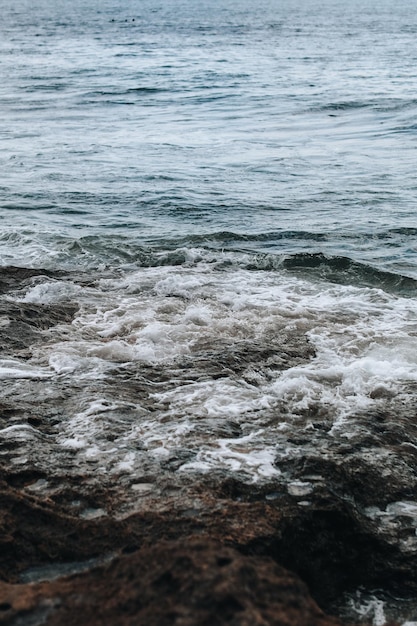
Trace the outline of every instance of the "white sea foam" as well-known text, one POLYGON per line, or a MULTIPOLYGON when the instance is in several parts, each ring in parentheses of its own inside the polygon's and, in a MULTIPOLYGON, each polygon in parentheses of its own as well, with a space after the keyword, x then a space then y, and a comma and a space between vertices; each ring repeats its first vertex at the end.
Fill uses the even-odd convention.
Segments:
MULTIPOLYGON (((190 381, 183 375, 175 386, 157 390, 145 400, 155 408, 146 427, 130 428, 113 444, 121 449, 112 462, 122 470, 132 464, 125 459, 122 446, 129 445, 138 437, 152 455, 164 454, 196 437, 196 428, 205 421, 237 421, 243 429, 241 438, 252 436, 245 454, 230 442, 209 434, 193 441, 201 447, 196 457, 184 462, 182 470, 204 471, 223 464, 233 471, 246 471, 253 476, 267 476, 277 471, 273 463, 274 454, 283 454, 276 447, 274 433, 282 433, 301 414, 323 406, 334 420, 331 433, 349 437, 355 424, 350 419, 356 413, 376 407, 387 398, 407 392, 407 385, 417 382, 417 305, 415 301, 391 295, 379 290, 308 281, 277 271, 249 271, 239 267, 226 271, 204 261, 185 267, 153 267, 134 272, 119 279, 100 279, 96 288, 75 288, 70 297, 81 306, 73 322, 52 329, 49 342, 32 348, 33 362, 3 361, 0 365, 0 377, 33 377, 57 375, 86 381, 110 376, 115 367, 143 363, 163 368, 174 377, 178 361, 186 358, 190 381), (265 359, 250 361, 250 346, 257 346, 273 352, 279 361, 287 337, 307 337, 316 355, 297 364, 271 369, 265 359), (222 353, 249 349, 248 363, 235 373, 226 363, 222 371, 222 353), (198 369, 200 360, 212 359, 222 375, 211 377, 209 365, 198 369)), ((87 412, 84 406, 68 422, 61 443, 95 457, 101 452, 108 457, 111 446, 101 441, 97 421, 100 411, 87 412)), ((26 295, 27 301, 63 297, 65 290, 59 281, 30 289, 26 295)))
POLYGON ((352 608, 359 618, 363 619, 372 620, 371 622, 372 626, 383 626, 386 624, 385 607, 384 601, 375 596, 372 596, 365 600, 352 600, 352 608))
POLYGON ((403 626, 417 626, 417 621, 415 621, 416 611, 415 599, 395 597, 384 593, 380 590, 368 590, 361 588, 355 592, 345 595, 344 607, 343 613, 346 621, 370 624, 373 626, 385 626, 386 624, 397 623, 403 626))
POLYGON ((226 377, 217 381, 210 380, 199 383, 193 383, 179 386, 175 389, 162 393, 156 393, 152 396, 160 406, 169 406, 171 412, 185 414, 189 416, 203 417, 227 417, 231 418, 258 411, 263 408, 268 408, 268 397, 259 389, 242 381, 233 381, 226 377))
POLYGON ((21 301, 26 303, 47 304, 54 304, 60 302, 69 301, 78 296, 81 291, 81 287, 68 281, 55 281, 51 282, 42 282, 29 289, 21 300, 21 301))
POLYGON ((51 373, 44 368, 34 366, 20 361, 9 359, 0 359, 0 379, 39 379, 51 377, 51 373))
POLYGON ((31 439, 40 435, 39 431, 34 428, 28 424, 15 424, 0 430, 0 437, 4 438, 23 439, 31 439))
POLYGON ((386 506, 385 510, 382 510, 376 507, 370 507, 365 510, 366 515, 372 519, 381 518, 387 518, 385 519, 395 518, 401 516, 417 521, 417 502, 411 501, 400 501, 396 502, 392 502, 386 506))
POLYGON ((231 439, 221 439, 214 441, 210 447, 205 449, 201 450, 193 461, 183 464, 180 469, 182 471, 198 470, 204 473, 216 468, 226 468, 234 472, 239 472, 243 470, 252 476, 252 480, 256 481, 259 478, 271 478, 280 474, 279 470, 274 466, 275 454, 275 449, 272 447, 265 447, 259 448, 256 444, 263 432, 264 431, 258 431, 242 437, 231 439))

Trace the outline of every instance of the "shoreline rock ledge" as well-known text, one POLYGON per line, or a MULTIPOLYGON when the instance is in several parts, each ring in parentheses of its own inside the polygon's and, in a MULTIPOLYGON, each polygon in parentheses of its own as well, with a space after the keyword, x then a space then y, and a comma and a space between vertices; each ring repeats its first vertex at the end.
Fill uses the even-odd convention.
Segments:
MULTIPOLYGON (((85 519, 71 515, 66 506, 26 492, 24 483, 17 487, 2 481, 0 485, 0 624, 13 626, 38 625, 58 626, 111 624, 115 626, 140 625, 214 626, 230 624, 242 626, 288 626, 306 624, 313 626, 340 626, 348 623, 326 614, 319 606, 330 606, 343 592, 383 569, 382 560, 389 555, 380 553, 381 563, 375 557, 371 569, 364 567, 378 548, 371 536, 357 528, 347 514, 324 502, 320 512, 302 513, 303 508, 284 498, 280 505, 265 501, 265 495, 254 488, 238 494, 239 485, 227 482, 215 491, 206 485, 178 498, 168 498, 163 507, 152 497, 142 511, 116 519, 109 516, 85 519), (307 579, 308 586, 291 567, 307 579)), ((8 475, 9 483, 18 482, 16 476, 8 475)), ((20 476, 21 482, 30 482, 29 476, 20 476)))

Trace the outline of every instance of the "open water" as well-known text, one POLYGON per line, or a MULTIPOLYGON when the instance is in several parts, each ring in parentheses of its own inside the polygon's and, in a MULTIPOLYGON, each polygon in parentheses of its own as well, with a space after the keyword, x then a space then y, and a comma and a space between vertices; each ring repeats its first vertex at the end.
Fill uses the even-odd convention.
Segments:
MULTIPOLYGON (((43 380, 40 396, 71 390, 71 405, 56 437, 54 453, 75 449, 79 463, 95 460, 105 472, 137 473, 145 461, 156 463, 186 446, 177 470, 191 476, 222 470, 250 483, 281 476, 280 460, 297 454, 287 435, 295 428, 315 430, 314 419, 325 406, 327 442, 353 436, 356 415, 386 408, 396 397, 412 403, 417 381, 417 283, 416 156, 417 126, 417 13, 407 0, 258 0, 212 0, 209 4, 191 0, 38 0, 0 1, 0 265, 50 270, 4 295, 4 303, 77 307, 74 319, 46 332, 47 340, 24 351, 14 350, 1 354, 0 371, 8 397, 18 397, 43 380), (115 392, 114 378, 140 371, 142 366, 164 371, 164 378, 134 399, 115 392), (102 438, 103 424, 116 429, 110 442, 102 438), (292 355, 282 359, 283 345, 292 355), (123 422, 126 410, 135 417, 123 422), (141 451, 132 444, 140 439, 141 451)), ((308 495, 314 487, 306 481, 289 485, 289 493, 308 495)), ((408 517, 414 542, 417 513, 408 517)), ((5 329, 14 319, 4 313, 0 322, 5 329)))

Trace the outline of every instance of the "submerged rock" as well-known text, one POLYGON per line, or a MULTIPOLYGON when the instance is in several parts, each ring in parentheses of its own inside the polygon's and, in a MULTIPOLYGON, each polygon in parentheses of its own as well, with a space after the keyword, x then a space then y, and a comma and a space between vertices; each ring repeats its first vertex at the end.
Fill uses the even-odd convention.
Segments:
POLYGON ((42 304, 26 303, 22 302, 18 303, 11 303, 3 302, 1 306, 0 327, 0 351, 7 353, 21 351, 43 340, 42 331, 57 325, 62 322, 70 322, 79 307, 69 304, 50 305, 42 304))
POLYGON ((0 268, 0 294, 3 294, 13 290, 21 290, 31 279, 42 276, 47 277, 57 277, 62 275, 62 272, 42 269, 8 266, 0 268))

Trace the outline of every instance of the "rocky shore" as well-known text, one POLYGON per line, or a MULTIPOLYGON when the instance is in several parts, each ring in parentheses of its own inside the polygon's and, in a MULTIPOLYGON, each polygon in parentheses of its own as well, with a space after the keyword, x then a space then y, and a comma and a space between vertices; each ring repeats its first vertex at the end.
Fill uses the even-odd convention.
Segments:
POLYGON ((0 624, 185 624, 248 624, 292 624, 337 625, 339 621, 323 614, 298 576, 280 566, 276 561, 280 550, 279 530, 283 517, 277 510, 259 503, 237 503, 223 498, 202 504, 204 498, 200 495, 198 511, 191 509, 162 514, 149 512, 132 516, 121 522, 108 521, 84 522, 66 514, 64 510, 45 501, 26 497, 2 485, 2 579, 8 581, 1 584, 0 624))
MULTIPOLYGON (((338 498, 307 508, 287 501, 266 503, 267 494, 250 491, 242 493, 237 484, 219 485, 223 489, 194 488, 163 504, 150 498, 142 511, 118 520, 109 517, 87 520, 71 515, 66 507, 27 492, 37 477, 26 473, 10 475, 1 485, 1 551, 0 624, 121 624, 185 624, 288 625, 292 624, 333 625, 348 623, 326 614, 343 593, 359 586, 411 588, 415 579, 415 563, 405 561, 395 549, 376 536, 371 527, 362 527, 350 508, 338 498)), ((84 491, 79 484, 78 496, 84 491)))
MULTIPOLYGON (((179 380, 238 376, 249 381, 254 362, 263 376, 311 359, 314 351, 300 334, 278 336, 270 347, 249 342, 200 346, 197 356, 179 359, 168 368, 137 363, 115 369, 110 377, 80 381, 63 376, 50 377, 33 367, 38 348, 50 345, 57 330, 70 323, 78 308, 72 303, 30 305, 17 297, 27 287, 52 275, 11 268, 2 272, 1 289, 3 294, 0 339, 3 353, 12 357, 2 381, 0 413, 0 624, 13 626, 72 625, 212 626, 230 624, 242 626, 370 624, 401 623, 415 619, 417 590, 416 490, 417 486, 416 408, 413 389, 391 398, 384 388, 375 394, 378 411, 359 413, 352 418, 349 438, 331 431, 333 416, 325 407, 297 415, 292 431, 275 432, 285 443, 285 455, 277 450, 274 465, 276 473, 260 481, 250 480, 244 472, 219 469, 205 474, 180 469, 197 454, 187 440, 164 456, 152 455, 139 436, 126 442, 126 432, 161 411, 151 394, 155 388, 175 389, 179 380), (92 414, 82 410, 81 396, 108 399, 95 414, 101 454, 86 454, 74 437, 75 430, 85 428, 92 414), (375 609, 353 611, 351 599, 360 591, 386 600, 384 622, 375 609), (141 396, 141 413, 133 401, 141 396)), ((243 435, 239 419, 206 422, 192 434, 198 445, 213 438, 234 441, 243 435)), ((263 423, 273 423, 274 416, 267 415, 263 423)), ((242 455, 244 443, 234 447, 242 455)))

